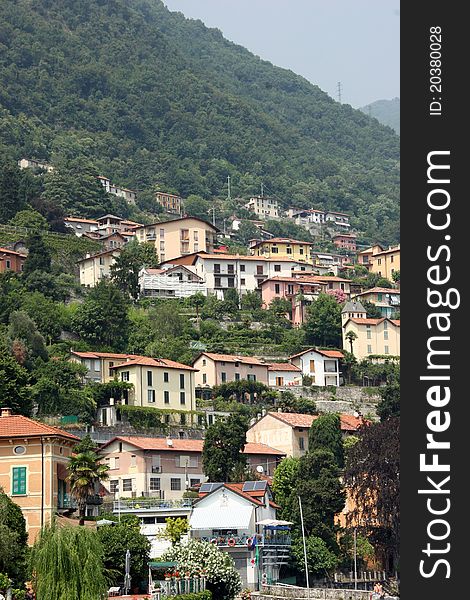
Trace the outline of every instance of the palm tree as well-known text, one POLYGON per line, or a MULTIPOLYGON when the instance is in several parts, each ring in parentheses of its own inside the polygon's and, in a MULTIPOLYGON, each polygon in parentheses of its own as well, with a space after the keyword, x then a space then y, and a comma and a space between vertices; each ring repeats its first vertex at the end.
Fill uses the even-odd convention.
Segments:
POLYGON ((353 342, 358 338, 357 334, 353 331, 349 331, 345 334, 345 338, 349 341, 350 345, 350 350, 351 354, 354 354, 353 349, 353 342))
POLYGON ((67 468, 69 473, 67 479, 71 485, 71 494, 77 502, 79 513, 79 525, 84 525, 85 516, 86 510, 87 498, 94 493, 96 483, 102 480, 107 480, 109 477, 108 473, 109 467, 101 463, 97 454, 90 448, 72 455, 67 468))

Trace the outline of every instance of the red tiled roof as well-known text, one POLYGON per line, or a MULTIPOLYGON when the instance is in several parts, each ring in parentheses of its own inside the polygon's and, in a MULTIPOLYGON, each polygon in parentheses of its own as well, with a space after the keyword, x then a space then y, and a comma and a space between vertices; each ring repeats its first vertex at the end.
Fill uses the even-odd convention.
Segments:
POLYGON ((370 318, 350 318, 349 320, 357 324, 372 325, 377 325, 385 320, 385 318, 374 318, 376 319, 370 318))
POLYGON ((243 453, 246 454, 267 454, 272 455, 285 456, 285 452, 278 450, 267 445, 261 443, 251 442, 246 442, 243 453))
POLYGON ((272 363, 268 365, 268 371, 291 371, 300 372, 301 370, 300 368, 290 363, 272 363))
MULTIPOLYGON (((296 413, 285 413, 269 412, 268 414, 295 428, 308 428, 312 425, 313 421, 317 419, 319 415, 311 415, 296 413)), ((365 421, 360 417, 355 417, 351 415, 341 414, 340 417, 340 426, 342 431, 356 431, 365 421)))
POLYGON ((79 351, 72 351, 71 354, 76 355, 82 358, 111 358, 127 360, 134 359, 139 357, 139 355, 128 354, 116 353, 98 352, 92 351, 85 352, 79 351))
POLYGON ((115 441, 123 441, 143 450, 173 451, 196 452, 201 453, 203 448, 204 440, 186 439, 171 439, 172 445, 168 445, 167 438, 151 438, 135 436, 117 436, 101 446, 100 451, 108 446, 115 441))
POLYGON ((0 253, 2 253, 20 256, 20 257, 25 258, 26 258, 26 256, 10 249, 2 247, 0 247, 0 253))
POLYGON ((65 217, 64 220, 66 222, 80 222, 94 224, 98 224, 98 221, 94 220, 81 218, 73 217, 65 217))
POLYGON ((332 358, 344 358, 344 356, 340 351, 334 350, 320 350, 316 348, 310 348, 308 349, 296 354, 289 357, 290 359, 295 358, 296 358, 312 351, 325 356, 332 358))
POLYGON ((67 432, 55 427, 49 426, 21 415, 13 415, 0 417, 0 438, 22 437, 55 436, 62 437, 74 441, 79 441, 79 438, 67 432))
POLYGON ((371 293, 383 293, 396 294, 400 294, 400 289, 390 288, 375 287, 365 290, 365 291, 355 295, 357 295, 357 296, 361 295, 365 295, 371 293))
POLYGON ((269 243, 273 243, 275 244, 280 243, 295 244, 308 245, 312 245, 312 242, 297 240, 289 238, 284 238, 276 237, 268 240, 262 240, 258 242, 252 247, 256 247, 263 244, 269 243))
POLYGON ((161 358, 154 358, 142 356, 137 356, 126 362, 110 367, 113 369, 125 368, 131 366, 136 366, 140 365, 152 367, 167 368, 181 369, 193 371, 198 371, 190 366, 167 359, 161 358))
POLYGON ((238 362, 246 364, 250 364, 258 366, 268 366, 267 364, 256 358, 247 356, 233 355, 222 354, 214 353, 202 352, 201 354, 215 361, 228 362, 238 362))

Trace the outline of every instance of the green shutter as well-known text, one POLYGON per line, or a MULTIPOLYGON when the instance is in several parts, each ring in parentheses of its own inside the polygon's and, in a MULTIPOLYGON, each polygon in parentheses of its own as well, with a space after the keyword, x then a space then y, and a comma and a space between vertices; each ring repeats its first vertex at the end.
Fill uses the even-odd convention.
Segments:
POLYGON ((13 470, 12 495, 26 495, 26 467, 14 467, 13 470))

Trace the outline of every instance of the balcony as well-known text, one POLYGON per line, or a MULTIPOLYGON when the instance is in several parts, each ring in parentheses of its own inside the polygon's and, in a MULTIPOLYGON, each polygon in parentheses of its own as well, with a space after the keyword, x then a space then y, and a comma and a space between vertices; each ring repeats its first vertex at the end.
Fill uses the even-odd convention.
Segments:
MULTIPOLYGON (((248 542, 253 540, 253 536, 248 534, 244 534, 242 535, 231 535, 203 536, 196 538, 201 541, 209 542, 219 547, 241 547, 248 548, 248 542)), ((257 534, 257 545, 266 547, 267 546, 291 546, 291 538, 290 532, 281 534, 275 533, 266 533, 262 535, 257 534)))
POLYGON ((142 497, 140 498, 129 498, 131 499, 122 498, 113 502, 113 512, 146 511, 163 511, 175 509, 179 509, 189 511, 192 507, 196 499, 192 498, 187 498, 175 500, 164 500, 157 498, 142 497))

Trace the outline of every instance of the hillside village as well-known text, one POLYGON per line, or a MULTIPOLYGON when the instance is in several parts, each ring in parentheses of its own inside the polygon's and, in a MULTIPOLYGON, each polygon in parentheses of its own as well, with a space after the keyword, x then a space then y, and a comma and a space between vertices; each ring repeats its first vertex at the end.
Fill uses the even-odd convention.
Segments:
POLYGON ((0 95, 0 600, 91 600, 126 597, 138 600, 258 600, 349 597, 366 600, 374 589, 395 595, 399 588, 400 255, 399 234, 399 140, 392 129, 347 104, 339 102, 296 73, 277 67, 224 38, 221 32, 167 8, 161 0, 36 0, 4 0, 0 5, 2 60, 0 95))
MULTIPOLYGON (((285 461, 309 456, 312 424, 323 415, 337 415, 343 445, 356 440, 360 429, 386 413, 384 406, 398 377, 400 348, 400 247, 356 243, 361 234, 351 229, 348 215, 315 209, 282 211, 274 199, 255 195, 221 229, 212 221, 186 213, 182 197, 158 191, 154 201, 163 210, 150 225, 108 213, 96 219, 65 215, 64 232, 55 234, 65 250, 69 239, 94 244, 89 251, 82 249, 72 265, 48 241, 47 221, 31 206, 0 227, 4 239, 0 255, 4 333, 3 368, 16 379, 0 399, 0 485, 23 509, 30 545, 54 515, 70 520, 78 509, 66 474, 72 451, 79 439, 90 439, 98 460, 107 467, 106 479, 97 480, 83 510, 83 518, 98 519, 103 514, 138 516, 153 558, 164 554, 170 546, 162 537, 168 519, 183 519, 191 539, 209 541, 233 555, 244 586, 255 588, 262 573, 275 583, 289 561, 291 538, 286 525, 257 527, 250 518, 244 525, 212 512, 210 526, 202 500, 228 493, 228 503, 266 503, 266 522, 277 523, 287 509, 277 502, 276 469, 285 461), (205 440, 212 428, 236 418, 244 422, 240 466, 214 481, 205 440), (31 477, 36 458, 27 454, 46 434, 53 444, 47 452, 48 470, 42 483, 31 477), (246 540, 257 530, 264 545, 259 569, 251 568, 253 552, 246 540), (276 235, 266 229, 268 222, 295 224, 299 239, 276 235), (66 276, 68 292, 59 300, 54 290, 58 278, 66 276), (266 536, 277 535, 273 556, 266 536), (242 243, 239 233, 248 227, 252 235, 242 243), (22 457, 19 468, 7 449, 22 457), (45 485, 51 491, 45 502, 40 490, 45 485), (99 304, 103 317, 92 314, 99 304)), ((107 192, 133 204, 138 193, 118 187, 101 175, 97 180, 107 192)), ((51 173, 54 167, 22 158, 19 168, 51 173)), ((344 508, 335 517, 337 524, 349 528, 345 515, 353 509, 344 508)), ((385 554, 371 562, 381 572, 389 568, 385 554)), ((347 490, 345 507, 355 505, 354 493, 347 490)))

